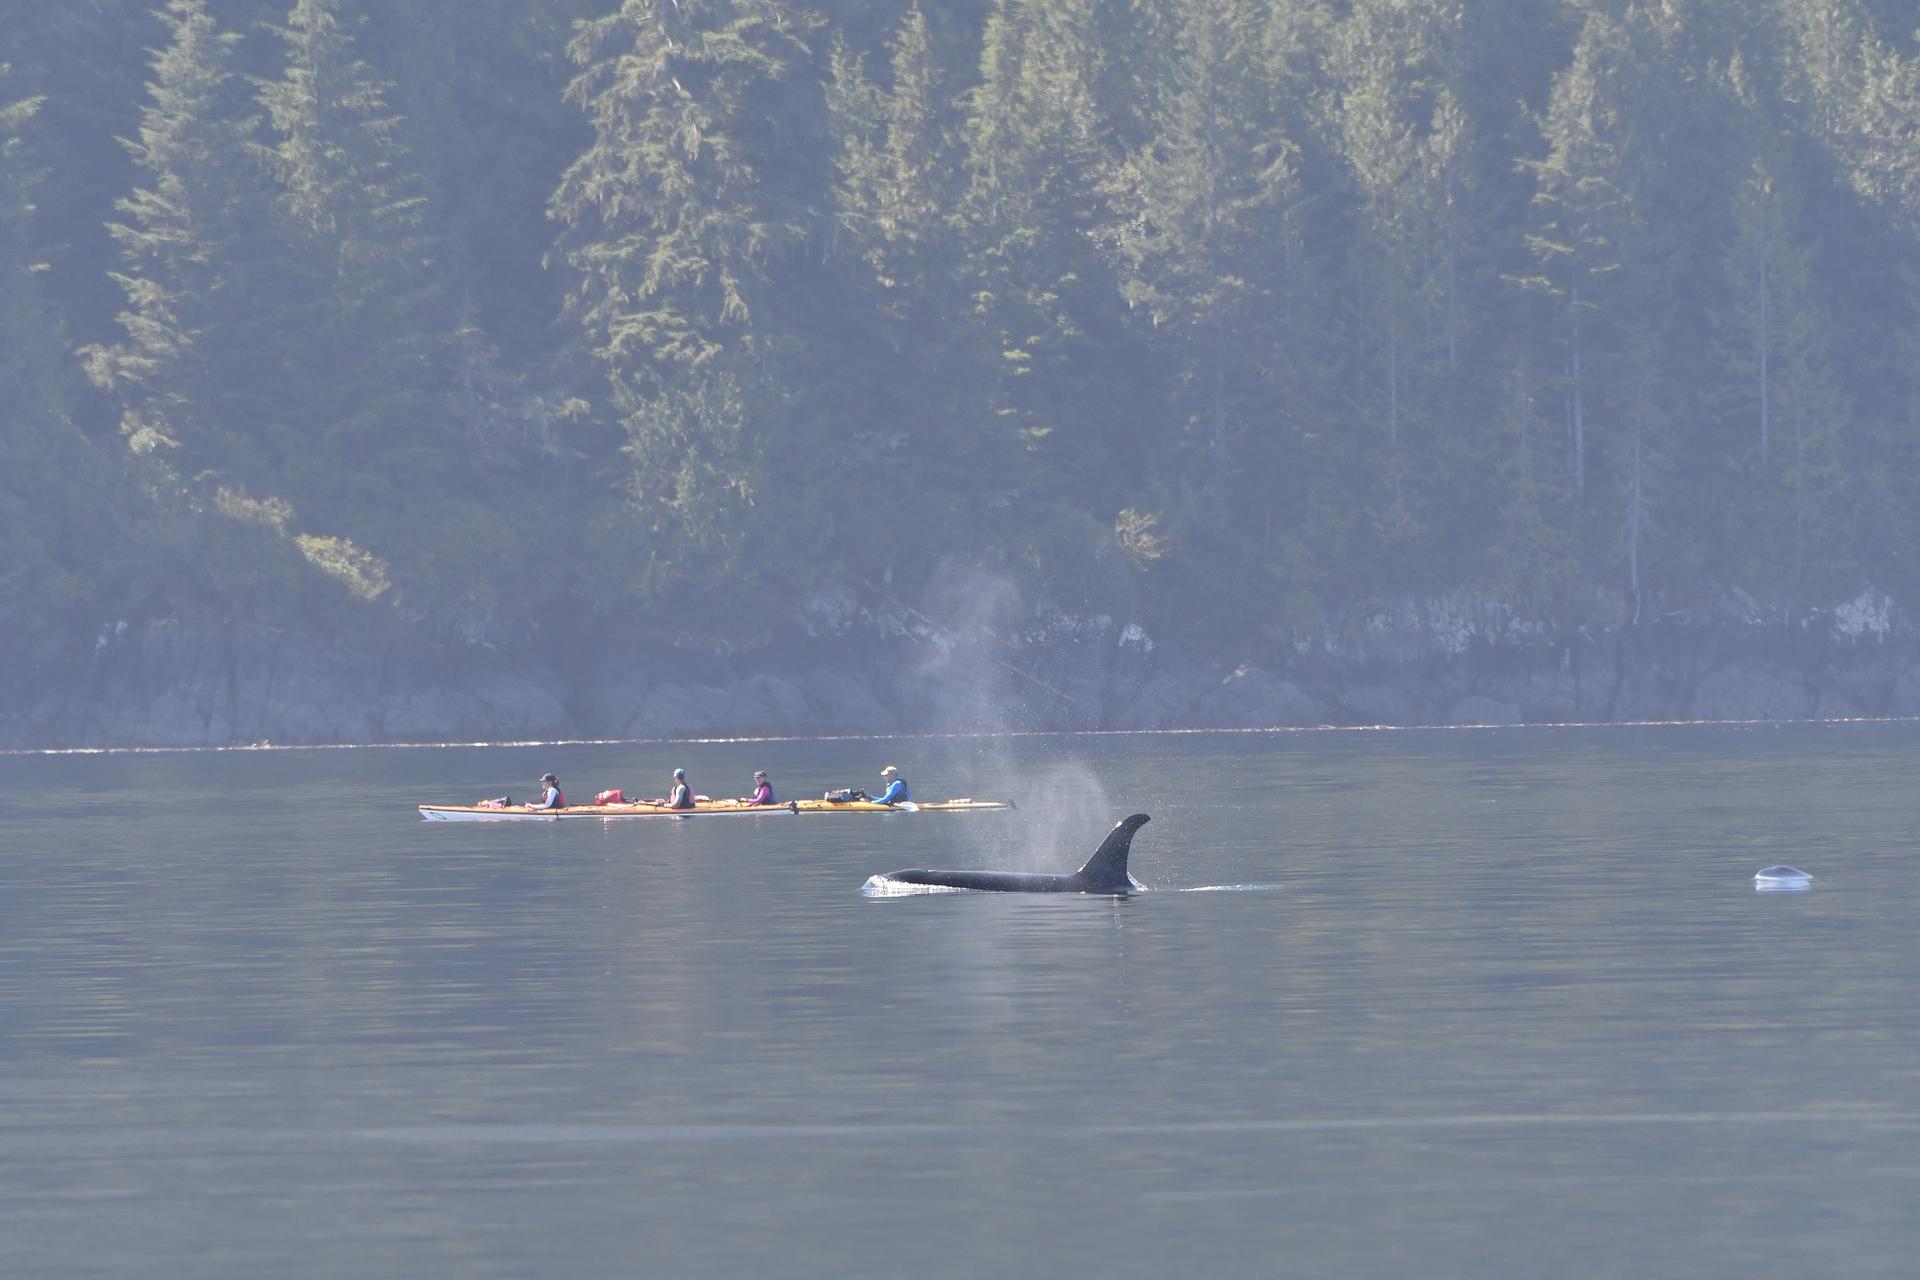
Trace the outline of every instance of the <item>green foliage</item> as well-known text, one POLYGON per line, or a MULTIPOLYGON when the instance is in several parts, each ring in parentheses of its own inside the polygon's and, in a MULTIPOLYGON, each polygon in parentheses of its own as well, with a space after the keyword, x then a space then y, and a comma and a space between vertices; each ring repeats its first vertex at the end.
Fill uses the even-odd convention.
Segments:
POLYGON ((1113 539, 1125 556, 1138 568, 1144 568, 1165 557, 1169 549, 1166 538, 1159 532, 1159 515, 1125 508, 1116 516, 1113 529, 1113 539))
POLYGON ((765 262, 802 230, 777 202, 777 113, 796 104, 784 89, 796 61, 806 56, 801 23, 788 6, 773 0, 685 0, 665 5, 629 0, 613 14, 580 24, 567 52, 580 70, 566 91, 595 129, 593 142, 568 168, 552 201, 552 214, 568 228, 561 246, 578 279, 572 304, 618 379, 645 379, 648 362, 697 365, 718 356, 754 317, 765 262))
POLYGON ((528 645, 584 618, 583 650, 615 648, 637 630, 727 648, 769 639, 813 592, 875 584, 909 602, 954 564, 1008 574, 1026 598, 1135 613, 1153 629, 1236 653, 1350 625, 1384 604, 1457 591, 1490 593, 1553 623, 1654 614, 1745 595, 1771 610, 1802 608, 1877 584, 1919 604, 1920 384, 1920 64, 1899 5, 1881 0, 980 0, 923 7, 912 0, 171 0, 149 17, 147 0, 0 1, 16 69, 1 85, 0 199, 0 441, 16 461, 0 486, 0 619, 45 642, 109 609, 408 628, 455 644, 528 645))
POLYGON ((341 582, 354 597, 371 602, 387 591, 391 585, 386 564, 357 546, 350 539, 301 534, 295 540, 303 555, 316 567, 329 576, 341 582))
POLYGON ((127 143, 144 183, 115 205, 124 220, 109 224, 123 268, 110 273, 127 299, 119 320, 125 336, 119 344, 93 346, 85 352, 90 377, 121 405, 121 428, 136 455, 181 450, 178 466, 189 475, 216 465, 236 452, 229 423, 248 414, 242 363, 258 353, 251 337, 257 322, 236 284, 247 267, 264 259, 264 179, 249 148, 256 115, 231 67, 239 35, 217 30, 203 0, 172 0, 161 13, 172 39, 154 55, 153 78, 137 136, 127 143))
POLYGON ((131 497, 114 453, 99 450, 76 429, 71 413, 72 385, 65 373, 53 312, 41 293, 42 266, 33 251, 32 223, 43 176, 28 151, 26 136, 42 103, 40 97, 14 99, 12 71, 0 62, 0 451, 9 460, 0 481, 0 631, 22 656, 57 650, 62 636, 72 634, 122 579, 137 554, 128 530, 129 514, 117 506, 131 497))

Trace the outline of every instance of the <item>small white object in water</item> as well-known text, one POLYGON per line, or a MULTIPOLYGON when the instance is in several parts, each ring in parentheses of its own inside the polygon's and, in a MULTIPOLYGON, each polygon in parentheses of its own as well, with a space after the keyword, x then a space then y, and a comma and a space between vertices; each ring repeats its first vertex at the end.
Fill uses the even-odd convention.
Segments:
POLYGON ((1781 890, 1805 890, 1810 888, 1813 877, 1808 873, 1787 865, 1773 865, 1765 868, 1755 874, 1754 881, 1756 890, 1768 891, 1781 890))

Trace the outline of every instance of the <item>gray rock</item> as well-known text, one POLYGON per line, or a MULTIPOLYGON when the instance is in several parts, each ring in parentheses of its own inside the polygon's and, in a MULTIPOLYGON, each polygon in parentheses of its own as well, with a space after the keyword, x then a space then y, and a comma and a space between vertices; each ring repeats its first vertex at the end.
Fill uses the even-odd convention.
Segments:
POLYGON ((1408 725, 1421 722, 1423 718, 1413 698, 1392 686, 1379 684, 1359 684, 1341 689, 1338 701, 1350 714, 1353 723, 1365 725, 1408 725))
POLYGON ((1673 719, 1685 714, 1685 702, 1666 690, 1661 672, 1628 672, 1620 681, 1611 710, 1611 719, 1618 722, 1655 721, 1673 719))
POLYGON ((571 736, 571 716, 554 693, 532 679, 509 673, 499 673, 480 678, 473 686, 472 695, 477 713, 474 727, 482 730, 485 736, 551 739, 571 736))
POLYGON ((1178 660, 1178 653, 1170 653, 1167 646, 1154 644, 1139 625, 1130 625, 1120 629, 1106 650, 1106 680, 1109 692, 1108 702, 1129 700, 1136 695, 1156 666, 1168 659, 1178 660))
POLYGON ((1032 727, 1019 712, 1029 709, 1025 693, 1015 688, 1018 679, 989 652, 979 646, 957 646, 922 666, 899 672, 885 691, 891 703, 901 709, 905 727, 932 732, 993 731, 1032 727))
POLYGON ((639 715, 627 731, 630 736, 674 738, 709 735, 724 732, 727 713, 733 702, 733 694, 728 690, 706 685, 663 684, 651 691, 643 705, 639 715))
POLYGON ((1817 705, 1817 715, 1824 719, 1857 719, 1866 717, 1871 714, 1849 699, 1845 694, 1836 692, 1821 692, 1817 705))
MULTIPOLYGON (((290 688, 284 685, 276 692, 257 729, 254 740, 266 740, 281 744, 304 744, 356 740, 343 735, 349 727, 341 724, 337 713, 325 709, 329 699, 329 691, 307 688, 311 682, 303 681, 290 688)), ((442 741, 436 721, 432 726, 397 733, 389 740, 408 741, 442 741)), ((389 717, 383 716, 382 731, 357 740, 367 741, 387 738, 386 726, 389 717)), ((403 695, 397 702, 403 705, 418 695, 403 695)))
POLYGON ((625 734, 640 718, 645 702, 653 687, 652 682, 643 675, 623 670, 617 671, 602 669, 592 680, 580 701, 584 722, 578 727, 588 735, 615 737, 625 734))
POLYGON ((502 673, 478 679, 472 688, 428 687, 383 698, 372 708, 350 691, 321 692, 313 701, 303 698, 289 703, 272 738, 276 741, 314 740, 316 734, 343 741, 432 742, 506 740, 549 740, 571 736, 571 725, 565 709, 551 693, 529 679, 502 673))
POLYGON ((1113 727, 1129 729, 1190 728, 1201 723, 1196 710, 1199 700, 1216 689, 1222 677, 1218 669, 1196 662, 1179 643, 1158 644, 1142 661, 1130 657, 1123 666, 1132 673, 1130 683, 1115 686, 1109 698, 1108 720, 1113 727))
POLYGON ((1688 713, 1694 718, 1713 720, 1760 720, 1805 718, 1813 714, 1817 702, 1803 675, 1765 660, 1741 658, 1708 673, 1698 681, 1688 713))
POLYGON ((1883 714, 1891 699, 1901 667, 1887 644, 1859 645, 1856 661, 1831 662, 1822 667, 1813 683, 1817 691, 1822 715, 1829 714, 1827 707, 1830 699, 1841 698, 1864 715, 1883 714))
POLYGON ((728 733, 768 734, 798 734, 806 731, 811 714, 807 698, 798 686, 779 676, 757 673, 738 683, 733 690, 733 699, 724 716, 723 725, 728 733))
POLYGON ((1518 703, 1523 721, 1530 723, 1546 723, 1593 719, 1593 696, 1578 676, 1569 671, 1544 670, 1533 672, 1511 690, 1513 701, 1518 703))
POLYGON ((1203 723, 1232 728, 1246 728, 1312 725, 1324 722, 1325 717, 1319 705, 1293 682, 1280 679, 1258 667, 1242 666, 1231 673, 1201 699, 1197 709, 1203 723))
POLYGON ((809 709, 810 731, 830 733, 885 733, 894 731, 899 723, 896 715, 883 704, 864 678, 836 670, 822 669, 803 676, 798 685, 809 709))
POLYGON ((1903 716, 1920 714, 1920 664, 1903 669, 1894 681, 1887 708, 1888 714, 1903 716))
MULTIPOLYGON (((469 739, 474 736, 461 730, 466 719, 455 695, 446 689, 411 690, 389 700, 379 728, 379 738, 394 742, 440 742, 469 739)), ((330 705, 323 692, 310 701, 303 700, 290 704, 278 741, 312 741, 332 732, 340 713, 337 705, 330 705)))
POLYGON ((1012 682, 1024 705, 1022 727, 1062 730, 1084 730, 1104 727, 1107 717, 1107 665, 1102 648, 1089 644, 1073 646, 1073 654, 1064 660, 1054 661, 1028 679, 1017 677, 1012 682))
POLYGON ((1178 668, 1158 668, 1151 672, 1131 698, 1116 714, 1120 727, 1146 729, 1194 727, 1199 721, 1196 709, 1199 699, 1217 684, 1218 677, 1178 668))
POLYGON ((1521 709, 1517 704, 1479 695, 1473 695, 1461 699, 1453 704, 1447 722, 1454 725, 1515 725, 1523 723, 1521 709))

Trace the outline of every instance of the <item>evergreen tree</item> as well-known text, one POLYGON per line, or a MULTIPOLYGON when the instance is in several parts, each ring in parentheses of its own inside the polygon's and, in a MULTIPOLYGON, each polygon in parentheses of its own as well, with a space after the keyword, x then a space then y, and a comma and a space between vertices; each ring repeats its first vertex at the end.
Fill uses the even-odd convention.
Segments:
POLYGON ((602 9, 599 0, 411 0, 407 3, 366 5, 368 23, 358 42, 364 56, 391 85, 388 100, 429 195, 426 224, 447 279, 480 330, 515 349, 546 350, 555 343, 552 319, 563 301, 558 274, 543 270, 541 259, 549 237, 547 201, 569 156, 583 142, 580 114, 563 99, 568 70, 561 54, 573 23, 602 9))
POLYGON ((959 195, 960 158, 955 146, 947 96, 925 16, 916 4, 908 11, 891 51, 891 85, 883 106, 885 134, 873 213, 883 241, 872 259, 878 279, 895 296, 891 310, 912 324, 917 300, 925 299, 941 321, 952 318, 943 311, 955 301, 946 277, 951 253, 949 213, 959 195))
POLYGON ((581 24, 567 51, 581 71, 568 87, 569 100, 587 114, 595 139, 568 169, 552 201, 552 215, 565 225, 560 249, 578 276, 572 303, 617 379, 666 376, 648 366, 701 365, 750 332, 767 259, 804 230, 779 203, 777 137, 755 135, 750 125, 789 105, 785 82, 805 52, 800 24, 787 6, 772 0, 626 0, 615 13, 581 24))
POLYGON ((297 0, 284 27, 275 28, 284 56, 281 74, 258 87, 272 137, 265 156, 275 178, 276 221, 294 279, 291 310, 274 319, 281 350, 281 399, 269 427, 279 461, 288 468, 297 504, 314 521, 332 525, 357 515, 385 516, 399 484, 342 475, 335 460, 352 455, 378 461, 377 471, 400 475, 443 462, 452 439, 446 397, 450 331, 454 322, 441 281, 438 247, 426 227, 425 181, 402 139, 401 121, 388 108, 389 87, 357 52, 356 33, 365 21, 349 0, 297 0))
POLYGON ((407 336, 429 325, 435 246, 424 232, 426 201, 423 178, 401 139, 401 120, 387 108, 389 87, 357 52, 353 31, 365 22, 347 0, 297 0, 285 27, 275 29, 284 46, 284 72, 259 87, 274 138, 267 157, 277 179, 280 221, 316 295, 327 298, 326 326, 343 347, 323 357, 332 370, 357 370, 371 360, 374 374, 399 372, 390 361, 413 364, 422 356, 418 340, 407 336))
POLYGON ((1439 1, 1359 0, 1338 29, 1334 44, 1335 118, 1360 205, 1351 261, 1352 332, 1360 361, 1362 431, 1373 439, 1359 473, 1367 477, 1367 505, 1380 546, 1379 566, 1424 575, 1416 553, 1437 540, 1432 490, 1447 485, 1448 443, 1437 411, 1459 391, 1449 377, 1459 371, 1463 321, 1459 302, 1463 196, 1469 180, 1466 114, 1449 84, 1458 63, 1459 11, 1439 1))
POLYGON ((1177 448, 1173 439, 1154 439, 1141 414, 1154 399, 1145 375, 1125 354, 1128 324, 1110 252, 1117 153, 1096 90, 1104 78, 1099 19, 1104 10, 1089 0, 1002 0, 989 20, 967 130, 971 184, 963 205, 974 247, 975 294, 980 316, 1000 355, 988 422, 1011 427, 1027 460, 1023 473, 1038 503, 1061 499, 1081 507, 1097 506, 1132 482, 1148 452, 1177 448))
POLYGON ((565 172, 550 209, 563 228, 558 251, 575 273, 570 306, 591 337, 613 389, 634 474, 627 488, 636 521, 660 540, 648 586, 709 579, 718 566, 735 561, 761 481, 778 380, 766 363, 781 356, 769 268, 805 234, 805 187, 782 131, 818 114, 793 74, 807 56, 802 19, 778 0, 627 0, 614 13, 580 24, 567 50, 579 69, 567 97, 589 117, 594 140, 565 172))
POLYGON ((1177 37, 1169 81, 1159 94, 1150 137, 1125 170, 1125 215, 1115 239, 1126 271, 1120 287, 1130 307, 1147 317, 1149 341, 1162 348, 1173 377, 1170 408, 1179 427, 1177 464, 1166 469, 1183 490, 1170 535, 1194 543, 1196 564, 1239 574, 1270 567, 1278 539, 1271 536, 1276 509, 1282 531, 1290 526, 1301 491, 1297 446, 1316 398, 1305 393, 1321 351, 1314 335, 1324 327, 1314 305, 1298 204, 1297 148, 1287 141, 1261 57, 1259 9, 1240 0, 1179 0, 1166 6, 1160 23, 1177 37), (1269 536, 1246 537, 1250 519, 1269 536))
MULTIPOLYGON (((1837 462, 1832 433, 1851 413, 1840 400, 1826 340, 1832 326, 1811 297, 1812 263, 1807 247, 1795 237, 1791 211, 1775 179, 1775 166, 1762 156, 1732 199, 1734 235, 1724 258, 1727 305, 1716 317, 1721 358, 1729 377, 1724 400, 1745 422, 1746 453, 1760 477, 1776 475, 1776 436, 1789 436, 1789 459, 1779 464, 1808 480, 1825 467, 1812 461, 1815 453, 1837 462)), ((1816 496, 1808 491, 1792 501, 1801 534, 1815 515, 1816 496)), ((1802 546, 1791 557, 1796 563, 1805 560, 1802 546)))
POLYGON ((1630 621, 1642 621, 1649 584, 1648 559, 1665 530, 1663 522, 1667 483, 1672 470, 1670 392, 1663 379, 1657 334, 1643 327, 1635 327, 1621 334, 1621 348, 1610 362, 1609 429, 1604 437, 1616 491, 1615 526, 1619 555, 1624 564, 1624 589, 1630 621))
POLYGON ((852 279, 848 291, 828 294, 840 315, 822 315, 813 346, 824 380, 835 387, 833 416, 841 426, 820 434, 858 449, 869 464, 829 482, 829 489, 901 533, 884 541, 878 556, 860 539, 848 539, 838 551, 866 577, 882 577, 907 563, 927 567, 958 540, 989 548, 997 541, 988 509, 1005 483, 982 478, 1009 475, 1014 462, 1005 433, 982 431, 985 385, 992 370, 967 291, 965 227, 954 212, 965 180, 954 106, 926 16, 916 4, 908 9, 887 49, 888 81, 877 85, 866 74, 863 60, 837 38, 828 61, 827 107, 837 143, 834 258, 852 279))
POLYGON ((1849 133, 1861 105, 1864 69, 1862 62, 1865 19, 1859 0, 1773 0, 1773 13, 1766 15, 1782 34, 1776 59, 1782 96, 1796 105, 1813 135, 1837 142, 1849 133))
POLYGON ((0 532, 18 569, 0 570, 0 619, 45 639, 112 597, 113 576, 139 562, 154 610, 259 621, 295 610, 504 645, 575 609, 676 619, 676 633, 752 644, 797 590, 871 583, 909 598, 950 557, 1015 573, 1030 598, 1139 617, 1155 632, 1244 653, 1467 586, 1571 622, 1615 590, 1632 616, 1754 595, 1771 607, 1813 605, 1866 581, 1918 601, 1919 383, 1920 71, 1910 0, 969 0, 840 0, 815 8, 771 0, 165 0, 0 0, 12 68, 0 141, 0 442, 21 462, 0 485, 0 532))
POLYGON ((111 274, 126 296, 122 343, 87 350, 89 374, 120 403, 122 432, 136 454, 177 453, 170 463, 186 477, 253 463, 245 430, 272 401, 259 379, 263 330, 252 307, 264 264, 274 252, 265 238, 265 178, 251 154, 254 115, 231 65, 238 35, 217 30, 203 0, 172 0, 161 14, 172 37, 155 55, 148 104, 142 109, 139 135, 128 143, 144 183, 117 206, 124 219, 110 225, 123 268, 111 274))
POLYGON ((1679 345, 1675 310, 1684 291, 1677 282, 1684 226, 1679 211, 1658 206, 1665 166, 1689 162, 1672 128, 1685 110, 1673 87, 1685 81, 1669 56, 1676 37, 1663 12, 1635 4, 1616 20, 1597 10, 1589 13, 1572 64, 1557 78, 1543 127, 1549 155, 1534 166, 1538 184, 1528 245, 1539 272, 1530 282, 1550 299, 1567 427, 1568 466, 1575 495, 1596 519, 1595 566, 1618 565, 1631 616, 1639 617, 1648 580, 1648 541, 1665 527, 1656 508, 1675 459, 1669 436, 1679 406, 1664 369, 1679 345), (1610 468, 1612 483, 1597 492, 1604 504, 1588 505, 1596 460, 1610 468), (1603 434, 1597 457, 1592 438, 1597 427, 1603 434))
MULTIPOLYGON (((79 344, 113 341, 120 331, 116 320, 125 298, 107 274, 116 250, 107 230, 117 201, 135 181, 132 157, 117 139, 130 132, 142 97, 150 47, 164 32, 152 14, 159 0, 0 0, 0 57, 12 63, 15 95, 36 97, 41 102, 22 137, 42 178, 34 195, 38 214, 27 224, 39 270, 39 293, 72 340, 79 344)), ((110 434, 111 426, 86 413, 86 429, 110 434)))
POLYGON ((1577 551, 1567 519, 1567 487, 1563 451, 1554 446, 1554 426, 1542 415, 1532 377, 1523 361, 1506 378, 1499 428, 1502 446, 1497 471, 1499 486, 1499 525, 1493 545, 1493 586, 1503 600, 1535 616, 1561 620, 1569 616, 1568 596, 1577 589, 1580 573, 1577 551))
POLYGON ((962 255, 952 211, 960 193, 961 164, 948 97, 923 13, 916 5, 908 10, 890 50, 890 79, 884 89, 867 78, 862 61, 837 39, 829 59, 828 108, 838 148, 835 200, 846 250, 869 268, 877 310, 891 322, 888 340, 897 352, 912 342, 912 334, 936 330, 950 334, 960 299, 953 267, 962 255))
MULTIPOLYGON (((311 565, 341 582, 353 597, 394 605, 411 618, 473 640, 521 630, 530 602, 516 609, 485 584, 535 558, 516 521, 500 516, 499 461, 484 446, 522 425, 552 451, 550 405, 534 396, 502 404, 510 382, 445 285, 447 265, 429 214, 426 176, 405 143, 405 122, 388 106, 392 87, 358 51, 366 17, 353 0, 298 0, 277 35, 283 59, 280 74, 258 84, 270 134, 264 155, 275 180, 273 220, 288 274, 263 322, 275 345, 272 373, 277 396, 259 431, 275 480, 255 485, 291 499, 298 545, 311 565), (422 475, 443 477, 423 490, 422 475)), ((570 529, 569 521, 535 521, 534 528, 570 529)))
POLYGON ((84 626, 87 607, 111 595, 130 559, 131 498, 110 458, 93 448, 73 425, 65 360, 52 314, 37 286, 41 268, 34 251, 31 226, 41 174, 31 163, 23 134, 40 105, 40 98, 15 99, 11 70, 0 62, 0 447, 9 461, 0 481, 0 546, 7 550, 0 568, 0 630, 6 634, 15 672, 60 655, 60 643, 84 626))
POLYGON ((1561 352, 1558 382, 1564 396, 1568 469, 1576 496, 1586 492, 1589 451, 1587 429, 1596 320, 1606 288, 1620 273, 1619 239, 1633 214, 1614 176, 1620 164, 1614 147, 1595 130, 1602 110, 1599 53, 1610 23, 1591 17, 1572 65, 1556 81, 1552 104, 1542 126, 1549 154, 1535 165, 1536 191, 1527 243, 1537 273, 1520 282, 1549 296, 1553 337, 1561 352))

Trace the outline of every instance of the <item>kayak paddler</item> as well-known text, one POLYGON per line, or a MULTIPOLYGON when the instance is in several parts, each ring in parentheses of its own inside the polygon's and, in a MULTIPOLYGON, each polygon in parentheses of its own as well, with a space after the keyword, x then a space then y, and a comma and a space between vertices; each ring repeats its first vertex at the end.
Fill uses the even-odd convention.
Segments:
POLYGON ((673 772, 673 784, 666 802, 666 807, 673 809, 694 809, 696 805, 693 791, 686 781, 686 774, 684 768, 676 768, 673 772))
POLYGON ((566 802, 555 775, 549 773, 542 776, 538 784, 541 791, 541 798, 536 802, 529 803, 528 808, 539 810, 565 808, 566 802))
POLYGON ((777 803, 773 790, 765 772, 756 770, 753 775, 755 789, 753 795, 743 799, 743 803, 756 806, 769 806, 777 803))
POLYGON ((879 796, 874 798, 879 804, 896 805, 909 801, 910 797, 906 779, 900 774, 897 766, 889 764, 881 771, 881 778, 886 781, 885 791, 879 796))

